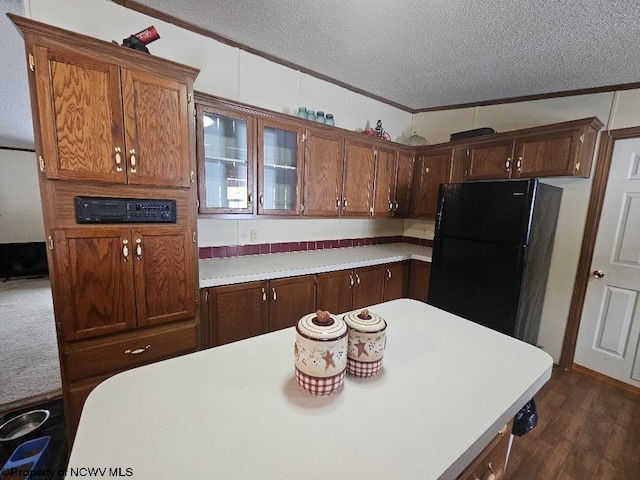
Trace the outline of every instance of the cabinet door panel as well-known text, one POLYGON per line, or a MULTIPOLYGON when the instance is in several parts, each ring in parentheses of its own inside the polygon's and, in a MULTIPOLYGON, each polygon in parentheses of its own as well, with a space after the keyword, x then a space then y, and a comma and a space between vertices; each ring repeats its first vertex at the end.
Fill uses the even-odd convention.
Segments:
POLYGON ((190 187, 191 151, 190 147, 189 108, 187 97, 187 85, 179 81, 129 69, 122 69, 122 87, 124 98, 127 170, 128 183, 133 184, 161 186, 190 187))
POLYGON ((424 155, 419 158, 416 168, 416 178, 414 184, 412 214, 411 216, 415 218, 435 218, 437 208, 439 185, 442 183, 449 183, 453 150, 449 149, 442 152, 436 152, 424 155))
POLYGON ((414 260, 410 261, 408 298, 410 298, 421 301, 426 303, 428 297, 429 283, 431 267, 430 263, 414 260))
POLYGON ((198 210, 202 213, 254 213, 253 197, 254 191, 254 174, 255 164, 254 141, 255 121, 250 115, 237 112, 217 109, 207 106, 197 105, 197 131, 198 182, 200 205, 198 210))
POLYGON ((515 163, 513 157, 514 140, 505 140, 507 141, 494 142, 476 145, 470 145, 465 178, 467 180, 510 178, 515 163))
POLYGON ((407 293, 409 263, 406 261, 388 264, 385 267, 384 294, 383 301, 389 301, 406 297, 407 293))
MULTIPOLYGON (((124 136, 122 126, 123 113, 121 108, 120 73, 118 66, 86 56, 59 50, 54 47, 34 46, 35 61, 38 67, 35 71, 43 155, 46 166, 45 175, 49 178, 123 183, 125 179, 124 165, 119 170, 116 161, 116 148, 124 149, 124 136)), ((124 161, 124 152, 120 158, 124 161)))
POLYGON ((334 314, 339 314, 351 310, 352 303, 353 281, 353 276, 351 270, 344 270, 332 272, 322 273, 317 275, 317 294, 316 309, 327 310, 334 314))
POLYGON ((308 276, 271 280, 269 283, 269 294, 270 298, 269 315, 269 331, 272 331, 294 326, 301 317, 315 311, 315 279, 313 275, 308 276))
POLYGON ((396 171, 396 151, 378 148, 376 163, 374 207, 373 215, 377 217, 392 217, 394 211, 396 171))
POLYGON ((354 275, 356 282, 354 290, 352 309, 356 309, 366 307, 383 301, 383 286, 385 269, 383 265, 370 266, 372 267, 359 268, 354 271, 354 275))
POLYGON ((134 230, 132 237, 132 254, 135 270, 137 316, 139 326, 156 324, 169 321, 195 317, 194 267, 193 262, 194 249, 189 229, 176 227, 151 227, 134 230))
POLYGON ((338 136, 311 131, 307 133, 305 156, 304 181, 304 215, 319 216, 338 216, 342 193, 342 173, 344 141, 338 136))
POLYGON ((55 299, 56 319, 61 320, 64 340, 71 340, 112 333, 135 328, 135 300, 133 280, 133 261, 129 238, 128 230, 115 228, 58 230, 54 234, 54 242, 55 270, 52 284, 55 299))
POLYGON ((579 130, 573 130, 520 139, 516 141, 516 149, 517 155, 514 176, 518 177, 551 176, 572 175, 575 171, 576 148, 578 144, 579 130))
POLYGON ((408 217, 410 213, 411 190, 413 178, 414 164, 415 163, 413 154, 402 152, 399 152, 397 161, 396 178, 394 212, 394 216, 399 218, 408 217))
POLYGON ((211 345, 216 346, 241 340, 265 333, 267 328, 268 302, 267 288, 268 282, 263 281, 236 285, 210 288, 211 345))
POLYGON ((352 216, 369 217, 371 214, 371 209, 373 205, 373 190, 375 159, 373 145, 365 143, 354 143, 347 140, 345 150, 344 174, 343 193, 342 216, 352 216))
POLYGON ((302 128, 292 124, 258 119, 258 186, 259 196, 258 213, 263 214, 288 215, 299 215, 302 192, 302 151, 302 128))

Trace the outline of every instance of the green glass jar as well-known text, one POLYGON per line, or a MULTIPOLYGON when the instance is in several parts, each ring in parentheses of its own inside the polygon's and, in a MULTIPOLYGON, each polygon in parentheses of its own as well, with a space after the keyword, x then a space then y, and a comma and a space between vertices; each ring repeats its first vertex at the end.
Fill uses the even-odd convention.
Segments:
POLYGON ((315 121, 316 119, 316 115, 314 110, 307 110, 307 117, 305 117, 309 120, 315 121))
POLYGON ((297 116, 301 118, 307 118, 307 111, 306 107, 299 107, 298 110, 297 116))
POLYGON ((333 114, 327 113, 325 117, 325 124, 333 126, 335 125, 335 122, 333 114))

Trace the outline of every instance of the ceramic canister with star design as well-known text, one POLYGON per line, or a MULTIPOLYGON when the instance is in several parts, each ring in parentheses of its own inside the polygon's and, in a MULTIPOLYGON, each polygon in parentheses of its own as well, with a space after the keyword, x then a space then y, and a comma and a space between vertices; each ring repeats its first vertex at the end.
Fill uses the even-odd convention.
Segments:
POLYGON ((342 319, 324 310, 303 316, 296 325, 296 336, 294 351, 296 378, 300 386, 311 393, 320 395, 330 393, 342 386, 346 369, 347 357, 347 326, 342 319))
POLYGON ((349 312, 344 315, 344 320, 348 327, 348 358, 347 371, 353 375, 366 377, 376 375, 381 370, 386 344, 386 332, 387 324, 383 318, 367 309, 349 312))

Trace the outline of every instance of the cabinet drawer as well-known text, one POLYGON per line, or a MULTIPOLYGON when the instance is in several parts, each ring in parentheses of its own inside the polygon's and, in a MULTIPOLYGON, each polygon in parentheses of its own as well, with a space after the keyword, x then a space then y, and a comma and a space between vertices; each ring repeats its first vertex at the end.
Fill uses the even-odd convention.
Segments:
POLYGON ((506 465, 508 445, 512 426, 512 421, 502 429, 497 435, 488 445, 473 461, 458 478, 458 480, 468 480, 487 479, 493 472, 496 480, 503 478, 506 465))
POLYGON ((65 354, 68 380, 74 381, 84 378, 110 373, 114 373, 156 361, 195 351, 197 346, 196 326, 194 322, 177 326, 150 329, 140 332, 133 332, 93 341, 84 342, 72 345, 65 354))

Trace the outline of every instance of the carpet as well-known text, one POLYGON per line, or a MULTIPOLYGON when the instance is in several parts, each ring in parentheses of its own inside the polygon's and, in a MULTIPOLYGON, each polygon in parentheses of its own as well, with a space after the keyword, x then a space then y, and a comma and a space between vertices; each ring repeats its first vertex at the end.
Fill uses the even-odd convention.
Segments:
POLYGON ((30 398, 58 394, 61 388, 61 382, 51 290, 48 276, 39 278, 22 278, 0 282, 0 413, 9 405, 30 398))

